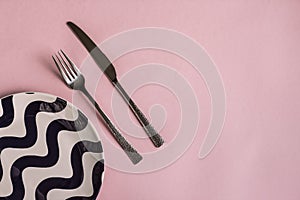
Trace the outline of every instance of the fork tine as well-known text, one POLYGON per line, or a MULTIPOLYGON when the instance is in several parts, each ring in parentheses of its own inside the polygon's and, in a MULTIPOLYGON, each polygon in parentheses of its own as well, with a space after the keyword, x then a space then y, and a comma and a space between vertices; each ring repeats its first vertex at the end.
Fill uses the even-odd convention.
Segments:
POLYGON ((61 60, 61 58, 55 54, 55 58, 62 73, 64 74, 67 79, 65 80, 71 80, 70 74, 67 73, 69 72, 67 72, 65 67, 61 60))
POLYGON ((64 56, 70 64, 75 72, 76 72, 77 75, 81 74, 80 73, 79 69, 77 67, 69 58, 63 51, 63 50, 60 49, 60 51, 64 56))
POLYGON ((61 65, 58 57, 57 56, 56 54, 55 57, 53 55, 52 58, 54 60, 55 64, 58 69, 64 80, 64 81, 68 83, 70 80, 70 79, 66 74, 64 71, 63 67, 61 65))
POLYGON ((59 53, 58 54, 60 58, 60 61, 61 59, 63 65, 68 73, 69 74, 72 76, 70 78, 72 79, 73 78, 75 79, 77 75, 74 73, 74 69, 73 68, 72 63, 70 63, 70 59, 67 58, 66 54, 62 53, 61 54, 62 50, 61 50, 57 52, 59 53), (66 61, 67 59, 67 63, 66 61))
POLYGON ((61 60, 62 58, 56 55, 55 56, 58 61, 59 61, 61 68, 64 73, 66 78, 67 78, 66 80, 70 81, 74 80, 73 76, 71 75, 68 69, 68 66, 61 60))

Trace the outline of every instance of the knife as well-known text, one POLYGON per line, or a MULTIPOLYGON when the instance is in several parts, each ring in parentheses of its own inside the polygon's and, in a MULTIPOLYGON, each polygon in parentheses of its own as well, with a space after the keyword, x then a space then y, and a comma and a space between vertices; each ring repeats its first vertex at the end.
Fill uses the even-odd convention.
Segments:
POLYGON ((118 81, 115 69, 113 65, 110 61, 105 55, 97 46, 87 34, 80 28, 72 22, 67 22, 67 25, 85 47, 95 62, 102 71, 121 95, 128 105, 138 120, 141 125, 144 129, 147 135, 154 145, 155 147, 159 147, 163 145, 164 141, 145 116, 130 97, 118 81))

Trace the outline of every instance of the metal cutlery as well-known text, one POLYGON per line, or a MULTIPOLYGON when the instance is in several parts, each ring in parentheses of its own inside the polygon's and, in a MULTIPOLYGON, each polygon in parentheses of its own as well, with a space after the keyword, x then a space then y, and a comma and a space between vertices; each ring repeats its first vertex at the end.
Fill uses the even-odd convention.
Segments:
POLYGON ((154 145, 155 147, 159 147, 163 145, 164 141, 145 116, 142 112, 126 92, 118 80, 115 69, 113 65, 105 55, 89 37, 85 32, 78 27, 78 26, 71 22, 67 22, 68 27, 69 27, 85 47, 91 56, 99 67, 104 73, 118 91, 129 106, 132 111, 145 131, 147 135, 154 145))
POLYGON ((94 99, 87 90, 85 86, 85 79, 77 67, 61 49, 56 56, 52 56, 52 57, 59 71, 68 87, 72 89, 81 91, 89 100, 96 108, 105 124, 112 134, 114 138, 124 151, 127 155, 133 164, 137 164, 142 160, 142 156, 131 146, 121 134, 120 132, 107 116, 102 110, 94 99))

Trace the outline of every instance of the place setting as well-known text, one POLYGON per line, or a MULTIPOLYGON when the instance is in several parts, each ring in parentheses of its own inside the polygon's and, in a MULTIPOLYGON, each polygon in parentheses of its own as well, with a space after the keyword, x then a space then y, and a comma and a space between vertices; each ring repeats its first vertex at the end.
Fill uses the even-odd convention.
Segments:
MULTIPOLYGON (((1 98, 0 115, 0 199, 96 199, 98 195, 105 177, 105 159, 111 155, 106 154, 97 131, 89 118, 84 111, 79 109, 70 102, 61 97, 51 94, 33 91, 24 92, 11 94, 1 98)), ((138 166, 144 159, 142 154, 125 136, 113 119, 109 118, 106 110, 102 109, 85 85, 89 80, 80 70, 71 57, 62 48, 52 55, 52 67, 56 67, 63 85, 71 90, 82 94, 81 97, 89 101, 89 106, 96 110, 99 120, 107 129, 132 166, 138 166)), ((70 21, 65 24, 79 40, 99 68, 99 72, 104 74, 122 98, 136 118, 148 139, 152 143, 154 148, 160 148, 165 144, 162 136, 150 122, 138 105, 122 86, 117 77, 117 71, 112 63, 88 35, 77 25, 70 21)))

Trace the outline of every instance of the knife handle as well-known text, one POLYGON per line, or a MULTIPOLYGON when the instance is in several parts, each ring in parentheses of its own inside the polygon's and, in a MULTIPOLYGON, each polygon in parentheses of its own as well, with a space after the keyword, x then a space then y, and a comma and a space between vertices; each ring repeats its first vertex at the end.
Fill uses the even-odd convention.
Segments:
POLYGON ((164 141, 163 139, 149 122, 148 120, 142 112, 134 102, 129 96, 118 81, 114 82, 114 85, 120 93, 125 100, 136 117, 145 131, 149 139, 151 140, 155 147, 159 147, 163 145, 164 141))

